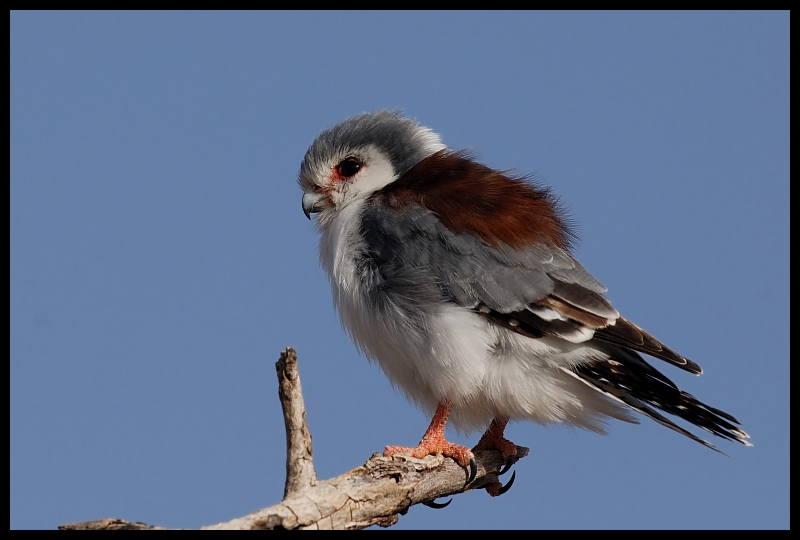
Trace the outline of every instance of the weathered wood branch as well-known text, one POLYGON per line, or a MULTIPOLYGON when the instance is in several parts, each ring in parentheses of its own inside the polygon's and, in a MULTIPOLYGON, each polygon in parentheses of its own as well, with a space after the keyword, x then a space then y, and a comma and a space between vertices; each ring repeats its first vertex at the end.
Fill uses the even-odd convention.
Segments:
POLYGON ((284 493, 284 499, 290 498, 299 494, 305 489, 316 485, 316 474, 313 463, 312 440, 306 419, 306 414, 297 364, 297 358, 294 349, 289 347, 281 355, 276 367, 279 384, 279 396, 283 411, 285 423, 287 449, 286 464, 286 477, 284 493))
MULTIPOLYGON (((417 459, 401 453, 387 459, 375 453, 365 464, 332 479, 318 481, 314 470, 311 437, 307 422, 295 351, 287 347, 276 364, 279 382, 279 395, 283 409, 287 443, 286 480, 283 500, 279 503, 233 520, 200 528, 233 530, 252 529, 361 529, 372 525, 391 526, 415 504, 428 503, 437 498, 454 495, 498 482, 498 473, 504 462, 499 451, 475 451, 478 473, 470 486, 464 486, 468 473, 453 460, 440 455, 417 459)), ((60 529, 79 530, 160 529, 140 522, 129 522, 117 519, 105 519, 61 525, 60 529)), ((516 447, 519 458, 527 456, 528 448, 516 447)))

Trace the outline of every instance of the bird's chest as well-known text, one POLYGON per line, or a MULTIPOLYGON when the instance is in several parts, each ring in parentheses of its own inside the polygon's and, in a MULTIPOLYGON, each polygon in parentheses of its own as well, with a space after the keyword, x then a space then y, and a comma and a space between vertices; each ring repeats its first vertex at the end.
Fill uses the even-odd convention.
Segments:
POLYGON ((395 272, 382 273, 381 268, 370 255, 371 251, 360 234, 358 221, 351 215, 340 223, 335 222, 323 234, 320 251, 322 263, 331 281, 334 301, 342 322, 359 348, 372 360, 376 361, 391 380, 405 390, 406 394, 425 407, 434 406, 443 397, 457 401, 473 396, 486 372, 487 353, 493 338, 485 322, 470 311, 445 301, 430 280, 419 279, 397 278, 398 264, 394 264, 395 272))
POLYGON ((416 294, 407 287, 401 288, 388 282, 381 270, 381 265, 374 257, 374 246, 368 245, 361 231, 359 206, 353 205, 344 210, 323 232, 320 247, 321 262, 330 279, 334 302, 344 328, 348 331, 358 348, 371 360, 377 362, 392 381, 405 388, 418 387, 423 373, 436 365, 436 346, 431 337, 432 319, 435 315, 430 306, 423 305, 416 294))
POLYGON ((391 291, 387 289, 384 277, 370 254, 371 250, 360 231, 359 205, 353 205, 344 210, 323 234, 320 246, 321 263, 330 278, 334 302, 344 327, 348 330, 358 345, 369 357, 380 361, 387 356, 383 353, 387 342, 410 339, 416 342, 420 340, 418 324, 409 325, 404 322, 415 319, 421 319, 426 316, 410 298, 401 304, 393 300, 391 291))

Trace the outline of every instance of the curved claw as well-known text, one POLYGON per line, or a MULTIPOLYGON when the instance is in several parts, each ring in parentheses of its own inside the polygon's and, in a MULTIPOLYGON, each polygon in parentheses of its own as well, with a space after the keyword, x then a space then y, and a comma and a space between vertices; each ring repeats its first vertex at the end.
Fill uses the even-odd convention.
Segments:
POLYGON ((469 466, 469 474, 465 485, 469 485, 475 478, 477 474, 477 465, 474 457, 470 459, 469 466))
POLYGON ((434 501, 423 502, 422 505, 423 504, 428 507, 435 509, 442 509, 446 507, 452 502, 452 498, 447 501, 448 502, 442 503, 438 503, 434 501))
POLYGON ((507 484, 499 489, 498 495, 501 495, 505 493, 511 488, 513 484, 515 479, 516 471, 512 472, 512 476, 507 484))
POLYGON ((515 454, 507 458, 502 468, 496 475, 501 476, 510 470, 510 469, 518 460, 515 454))

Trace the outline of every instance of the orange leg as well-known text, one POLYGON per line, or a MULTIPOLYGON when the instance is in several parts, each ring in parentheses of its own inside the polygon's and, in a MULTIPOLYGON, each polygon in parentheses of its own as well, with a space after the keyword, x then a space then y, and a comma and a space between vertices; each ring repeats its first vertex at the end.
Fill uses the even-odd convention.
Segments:
POLYGON ((509 419, 502 417, 496 417, 491 423, 489 427, 479 441, 475 448, 477 449, 496 450, 500 450, 502 454, 503 459, 507 460, 511 457, 515 456, 517 452, 515 444, 504 438, 504 431, 509 419))
POLYGON ((439 404, 428 428, 417 447, 386 446, 383 455, 387 457, 402 452, 410 453, 412 457, 419 458, 440 453, 444 456, 453 458, 463 467, 470 467, 470 477, 467 483, 471 482, 476 473, 476 467, 472 451, 466 447, 448 442, 445 438, 444 432, 446 423, 452 408, 452 403, 447 400, 443 400, 439 404))
MULTIPOLYGON (((503 437, 504 431, 509 419, 502 417, 496 417, 491 423, 489 427, 479 441, 475 448, 477 450, 499 450, 505 462, 505 464, 499 475, 504 473, 516 462, 517 446, 503 437)), ((493 497, 501 495, 509 489, 514 479, 513 474, 511 480, 504 487, 499 481, 485 486, 486 491, 493 497)))

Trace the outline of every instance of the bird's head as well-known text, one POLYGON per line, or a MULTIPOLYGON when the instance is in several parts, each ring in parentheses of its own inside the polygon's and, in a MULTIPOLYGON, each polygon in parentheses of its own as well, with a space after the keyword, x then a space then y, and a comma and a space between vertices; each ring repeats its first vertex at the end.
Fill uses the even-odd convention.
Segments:
POLYGON ((322 228, 350 204, 365 199, 401 176, 424 158, 446 148, 436 133, 393 111, 379 111, 355 116, 320 134, 308 149, 301 165, 298 180, 303 191, 302 208, 308 218, 313 213, 318 213, 318 225, 322 228))

